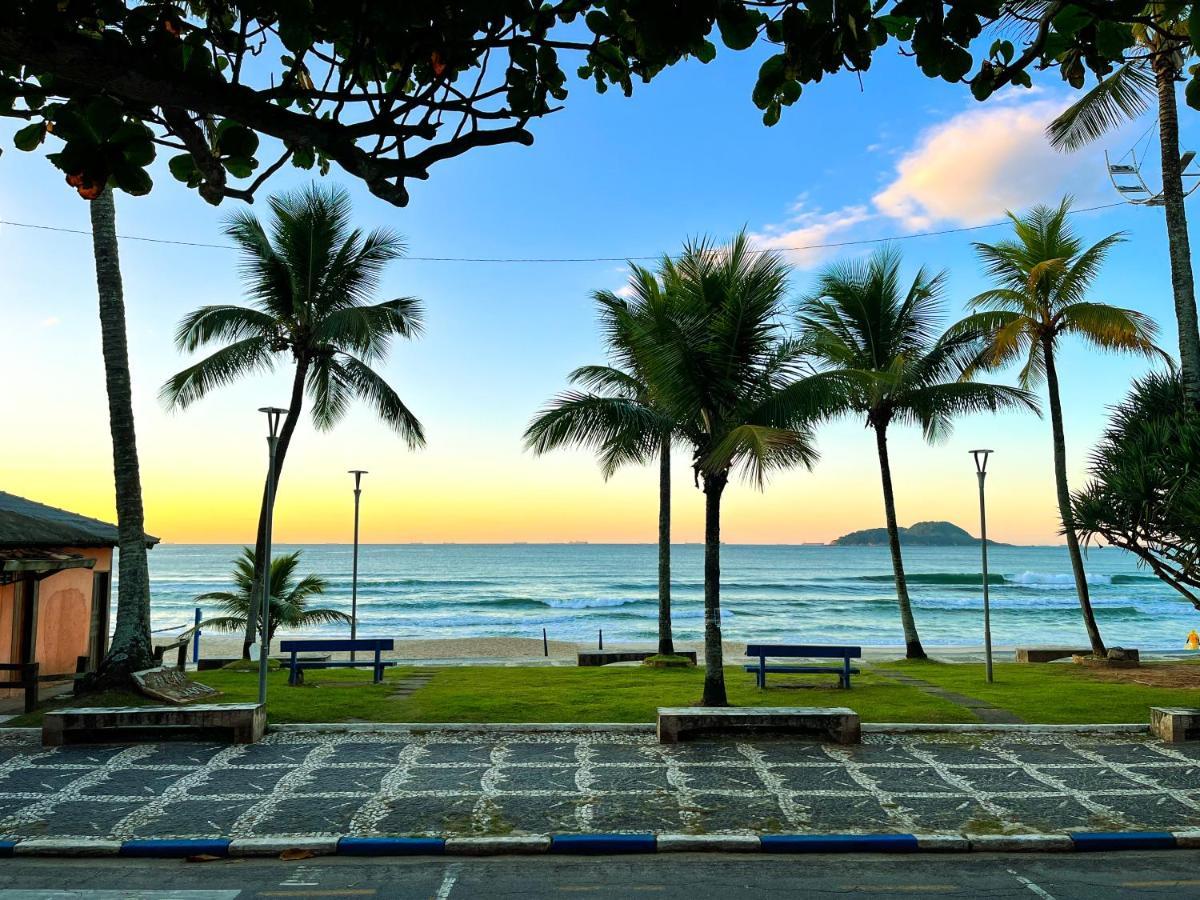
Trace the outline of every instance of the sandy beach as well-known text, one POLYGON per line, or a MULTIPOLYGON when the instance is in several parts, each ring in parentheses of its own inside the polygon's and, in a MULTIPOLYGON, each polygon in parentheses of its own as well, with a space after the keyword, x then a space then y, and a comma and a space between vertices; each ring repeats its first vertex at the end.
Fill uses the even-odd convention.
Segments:
MULTIPOLYGON (((579 643, 564 641, 548 641, 548 654, 544 653, 543 642, 538 639, 510 637, 477 637, 469 638, 418 640, 396 640, 394 650, 382 654, 389 659, 466 662, 494 660, 538 662, 548 660, 556 662, 574 662, 577 651, 597 649, 595 643, 579 643)), ((215 657, 234 658, 241 654, 241 637, 227 634, 204 634, 201 638, 201 658, 215 657)), ((931 655, 939 659, 962 661, 982 658, 982 648, 963 646, 930 649, 931 655)), ((903 647, 863 647, 865 659, 894 659, 904 657, 903 647)), ((723 644, 726 663, 739 664, 746 662, 744 641, 727 641, 723 644)), ((631 644, 606 642, 605 649, 653 649, 653 642, 631 644)), ((677 649, 696 650, 703 657, 703 644, 698 641, 676 641, 677 649)), ((273 650, 279 655, 279 640, 304 637, 329 637, 329 635, 297 635, 277 636, 273 650)), ((996 659, 1012 659, 1012 648, 996 648, 996 659)), ((160 638, 156 643, 168 643, 160 638)))

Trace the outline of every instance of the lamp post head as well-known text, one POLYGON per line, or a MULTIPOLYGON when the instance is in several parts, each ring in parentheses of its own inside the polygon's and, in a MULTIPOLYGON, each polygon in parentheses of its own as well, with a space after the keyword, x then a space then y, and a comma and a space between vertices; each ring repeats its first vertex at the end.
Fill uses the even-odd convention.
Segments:
POLYGON ((993 451, 989 449, 978 449, 969 451, 973 455, 978 475, 982 475, 986 473, 988 458, 993 451))
POLYGON ((275 407, 262 407, 257 411, 266 414, 268 422, 268 438, 276 438, 279 433, 279 426, 282 416, 288 413, 286 409, 275 407))
POLYGON ((348 474, 354 475, 355 489, 356 492, 360 490, 360 483, 362 475, 368 474, 367 470, 348 470, 348 474))

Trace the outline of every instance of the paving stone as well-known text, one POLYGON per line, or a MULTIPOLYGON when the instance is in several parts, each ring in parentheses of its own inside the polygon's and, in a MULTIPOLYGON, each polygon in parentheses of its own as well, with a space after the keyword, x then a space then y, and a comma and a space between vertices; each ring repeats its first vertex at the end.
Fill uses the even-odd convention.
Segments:
POLYGON ((592 763, 599 764, 644 765, 649 764, 661 764, 662 758, 657 751, 658 745, 612 744, 594 744, 591 748, 592 763))
POLYGON ((251 770, 221 770, 209 772, 205 780, 187 789, 190 796, 258 795, 265 795, 274 791, 280 780, 288 774, 288 770, 280 768, 270 768, 251 770))
POLYGON ((107 837, 121 820, 140 808, 141 804, 134 802, 108 802, 89 800, 68 800, 56 804, 48 811, 39 816, 37 821, 23 824, 19 829, 22 835, 107 837))
POLYGON ((491 798, 489 806, 489 820, 493 828, 500 831, 512 831, 530 834, 565 833, 580 831, 577 811, 585 802, 581 796, 551 797, 523 797, 514 795, 491 798))
POLYGON ((1011 762, 995 751, 964 743, 923 743, 914 745, 913 750, 920 755, 930 757, 933 761, 945 766, 970 766, 991 765, 1012 766, 1011 762))
POLYGON ((1129 771, 1152 779, 1163 788, 1180 791, 1187 791, 1200 790, 1200 765, 1196 766, 1131 766, 1129 771))
POLYGON ((1186 742, 1188 743, 1170 744, 1169 748, 1171 752, 1195 761, 1200 763, 1200 742, 1186 742))
POLYGON ((259 743, 242 747, 238 753, 230 758, 226 764, 231 767, 283 766, 294 767, 301 764, 318 745, 314 743, 282 744, 259 743))
POLYGON ((840 791, 863 792, 868 789, 858 783, 843 766, 831 766, 791 767, 771 768, 771 774, 782 782, 786 789, 793 791, 840 791))
MULTIPOLYGON (((309 771, 301 783, 293 787, 293 792, 318 795, 349 792, 367 794, 379 792, 384 778, 392 771, 392 767, 375 765, 350 768, 317 768, 309 771)), ((444 770, 452 772, 457 770, 444 770)))
POLYGON ((43 753, 39 747, 37 753, 28 760, 33 766, 70 767, 93 769, 104 764, 127 749, 125 746, 112 746, 82 747, 62 747, 43 753))
POLYGON ((711 764, 746 766, 750 765, 749 760, 741 753, 736 744, 731 742, 707 741, 671 745, 663 748, 668 757, 680 764, 704 763, 711 764))
POLYGON ((671 791, 673 788, 667 778, 667 771, 664 767, 638 766, 624 767, 607 766, 591 768, 590 791, 671 791))
POLYGON ((375 823, 375 830, 382 834, 395 835, 440 835, 448 833, 470 834, 474 832, 473 817, 478 798, 473 796, 463 797, 432 796, 428 797, 406 797, 393 800, 387 812, 375 823))
POLYGON ((1099 756, 1107 761, 1127 765, 1159 761, 1166 762, 1171 760, 1167 757, 1162 756, 1154 751, 1149 740, 1134 740, 1120 743, 1106 742, 1081 744, 1079 748, 1099 756))
POLYGON ((693 804, 689 811, 693 814, 696 830, 707 832, 785 833, 797 830, 784 814, 777 800, 769 796, 745 797, 732 797, 714 794, 695 794, 693 804))
POLYGON ((861 745, 835 748, 835 756, 843 756, 853 762, 860 763, 915 764, 926 765, 925 761, 917 758, 904 745, 891 743, 877 744, 865 744, 861 745))
MULTIPOLYGON (((1079 763, 1083 764, 1091 762, 1075 752, 1069 747, 1061 745, 1036 745, 1016 744, 1006 749, 1023 763, 1031 765, 1050 766, 1079 763)), ((1142 750, 1138 753, 1143 759, 1147 753, 1142 750)))
POLYGON ((497 789, 504 792, 551 791, 570 793, 576 791, 576 771, 575 767, 557 766, 506 766, 500 769, 500 777, 497 783, 497 789))
POLYGON ((1044 769, 1044 773, 1064 785, 1069 789, 1087 793, 1117 790, 1151 790, 1110 769, 1099 767, 1082 766, 1075 768, 1044 769))
POLYGON ((490 765, 493 746, 489 744, 475 743, 430 743, 424 745, 418 761, 425 766, 437 766, 449 763, 472 763, 485 766, 490 765))
POLYGON ((29 793, 51 795, 59 793, 72 782, 90 773, 76 769, 57 770, 45 767, 37 767, 14 770, 0 777, 0 794, 29 793))
POLYGON ((1032 798, 1006 797, 993 801, 1008 812, 1009 822, 1021 824, 1032 830, 1057 831, 1086 829, 1109 830, 1117 826, 1116 822, 1106 821, 1105 817, 1094 812, 1074 798, 1066 794, 1032 798))
POLYGON ((709 792, 715 790, 764 792, 766 787, 755 769, 748 767, 732 768, 722 768, 703 766, 683 766, 681 770, 685 778, 688 789, 709 792))
POLYGON ((191 836, 214 837, 226 837, 232 835, 235 824, 242 814, 256 802, 252 799, 226 800, 212 798, 180 800, 168 803, 161 813, 149 821, 138 825, 138 837, 186 837, 191 836))
POLYGON ((576 743, 541 743, 513 742, 507 744, 508 755, 505 760, 509 763, 576 763, 576 743))
POLYGON ((956 767, 947 769, 948 773, 957 778, 963 779, 975 790, 986 793, 1049 793, 1057 790, 1016 767, 983 769, 956 767))
POLYGON ((269 817, 254 827, 254 834, 349 834, 351 820, 366 800, 351 798, 325 798, 316 803, 312 797, 290 797, 282 800, 275 806, 269 817))
POLYGON ((859 772, 877 783, 882 791, 892 794, 931 793, 963 793, 963 789, 948 782, 933 767, 897 767, 863 766, 859 772))
POLYGON ((833 762, 829 754, 825 752, 824 745, 816 743, 781 741, 776 741, 756 746, 764 761, 773 766, 814 763, 827 764, 833 762))
POLYGON ((799 796, 794 798, 795 805, 805 814, 810 830, 826 832, 868 832, 897 830, 897 822, 874 796, 865 795, 861 797, 829 797, 799 796))
POLYGON ((1111 806, 1119 806, 1119 812, 1123 819, 1131 825, 1151 830, 1183 830, 1200 824, 1200 809, 1177 794, 1162 793, 1164 794, 1148 794, 1121 798, 1119 805, 1112 802, 1114 798, 1100 796, 1097 800, 1111 806))
POLYGON ((335 744, 325 763, 329 765, 364 765, 395 766, 399 761, 400 754, 407 744, 401 742, 391 743, 361 742, 346 741, 335 744))
POLYGON ((82 796, 135 797, 153 798, 163 793, 185 775, 186 771, 175 770, 165 771, 133 768, 110 770, 104 779, 79 791, 82 796))
MULTIPOLYGON (((206 745, 181 742, 155 745, 149 753, 138 758, 134 764, 140 768, 166 766, 192 769, 206 764, 219 753, 228 749, 228 745, 206 745)), ((295 764, 290 759, 288 764, 295 764)))
POLYGON ((644 832, 666 832, 679 831, 685 821, 673 797, 664 793, 656 799, 648 797, 629 797, 611 796, 598 798, 591 805, 591 829, 600 832, 619 832, 623 831, 644 832))

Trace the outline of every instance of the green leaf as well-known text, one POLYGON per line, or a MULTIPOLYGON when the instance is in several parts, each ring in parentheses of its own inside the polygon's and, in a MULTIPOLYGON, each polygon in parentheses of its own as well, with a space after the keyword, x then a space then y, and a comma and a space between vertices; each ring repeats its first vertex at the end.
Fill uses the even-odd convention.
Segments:
POLYGON ((743 50, 749 48, 757 40, 758 27, 761 21, 760 16, 753 14, 740 4, 723 5, 718 15, 718 25, 723 41, 728 48, 734 50, 743 50))
POLYGON ((781 113, 781 106, 779 102, 771 102, 768 106, 763 115, 763 123, 768 127, 774 126, 779 121, 781 113))
POLYGON ((146 170, 139 167, 126 165, 119 165, 113 170, 112 177, 120 189, 134 196, 142 196, 148 194, 152 190, 153 184, 151 177, 146 170))
POLYGON ((47 133, 44 122, 36 122, 20 129, 14 134, 14 144, 20 151, 32 151, 42 144, 47 133))
POLYGON ((1191 78, 1188 82, 1185 89, 1185 97, 1187 105, 1194 109, 1200 110, 1200 72, 1191 78))
POLYGON ((1073 36, 1093 21, 1093 17, 1090 12, 1080 6, 1073 4, 1067 4, 1054 16, 1053 23, 1054 29, 1062 35, 1073 36))
POLYGON ((184 153, 171 158, 168 163, 168 167, 172 175, 179 181, 186 183, 190 183, 193 177, 199 175, 193 156, 189 153, 184 153))
POLYGON ((218 134, 218 147, 221 154, 225 156, 246 158, 254 156, 259 144, 259 138, 254 131, 238 123, 225 119, 221 124, 218 134))
POLYGON ((707 40, 703 40, 698 48, 694 53, 695 58, 702 63, 706 64, 712 61, 716 56, 716 46, 707 40))

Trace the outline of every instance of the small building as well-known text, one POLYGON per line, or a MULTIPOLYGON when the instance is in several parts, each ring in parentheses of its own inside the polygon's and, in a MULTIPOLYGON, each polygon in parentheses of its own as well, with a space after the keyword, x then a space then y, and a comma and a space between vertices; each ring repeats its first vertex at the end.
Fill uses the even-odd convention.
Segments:
MULTIPOLYGON (((118 540, 117 526, 0 491, 0 704, 21 694, 17 689, 3 686, 22 682, 22 667, 37 662, 39 677, 75 674, 83 657, 88 671, 96 668, 107 649, 113 556, 118 540)), ((159 539, 146 535, 146 545, 151 548, 159 539)))

